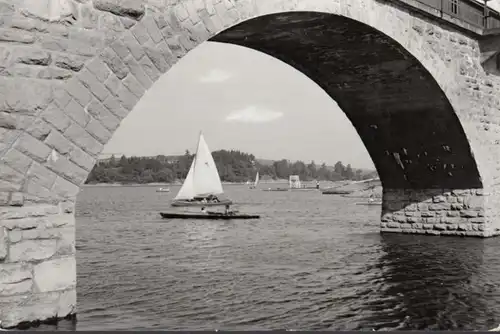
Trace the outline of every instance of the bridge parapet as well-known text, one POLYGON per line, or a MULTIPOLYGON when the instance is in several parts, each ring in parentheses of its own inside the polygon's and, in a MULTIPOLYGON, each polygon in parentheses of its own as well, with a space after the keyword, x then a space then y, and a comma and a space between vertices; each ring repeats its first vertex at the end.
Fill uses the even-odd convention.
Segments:
POLYGON ((500 13, 475 0, 382 0, 399 4, 429 16, 443 20, 462 30, 480 36, 489 34, 491 30, 500 29, 500 13))

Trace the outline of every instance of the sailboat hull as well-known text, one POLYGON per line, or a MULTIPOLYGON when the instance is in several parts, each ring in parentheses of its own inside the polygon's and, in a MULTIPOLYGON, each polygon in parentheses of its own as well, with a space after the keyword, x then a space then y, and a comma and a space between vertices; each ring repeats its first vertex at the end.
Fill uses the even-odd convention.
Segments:
POLYGON ((161 217, 165 219, 196 219, 221 220, 244 219, 257 219, 261 217, 258 215, 233 214, 216 213, 200 214, 194 214, 172 213, 168 213, 160 212, 161 217))
POLYGON ((381 206, 382 204, 382 202, 359 202, 355 204, 357 205, 374 206, 381 206))
POLYGON ((227 199, 225 200, 221 200, 218 202, 210 202, 204 203, 200 201, 177 200, 174 200, 171 204, 171 206, 178 207, 204 207, 221 206, 230 205, 233 203, 232 200, 227 199))

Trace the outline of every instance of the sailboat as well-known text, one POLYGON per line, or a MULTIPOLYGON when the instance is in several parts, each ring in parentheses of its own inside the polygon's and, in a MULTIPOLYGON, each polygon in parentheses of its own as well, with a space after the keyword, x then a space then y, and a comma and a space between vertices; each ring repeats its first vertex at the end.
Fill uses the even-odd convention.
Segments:
POLYGON ((233 203, 230 199, 219 199, 216 195, 223 195, 224 193, 218 171, 210 151, 202 133, 200 131, 196 153, 185 180, 178 193, 170 205, 177 207, 206 206, 214 206, 229 205, 233 203))
POLYGON ((367 202, 360 202, 356 203, 356 205, 360 205, 375 206, 381 206, 382 204, 382 203, 381 199, 375 199, 374 188, 371 188, 371 193, 369 197, 367 202))
POLYGON ((254 184, 250 186, 250 189, 254 189, 256 188, 259 181, 259 171, 257 171, 255 179, 254 184))

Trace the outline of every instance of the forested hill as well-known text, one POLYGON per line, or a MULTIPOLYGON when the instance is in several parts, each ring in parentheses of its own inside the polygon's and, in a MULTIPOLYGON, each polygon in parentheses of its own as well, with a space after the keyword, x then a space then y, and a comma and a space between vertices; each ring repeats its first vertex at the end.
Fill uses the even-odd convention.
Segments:
MULTIPOLYGON (((227 182, 245 182, 254 179, 257 171, 259 171, 261 179, 288 179, 289 175, 299 175, 301 180, 327 180, 331 181, 344 180, 361 180, 376 177, 376 172, 357 169, 352 168, 348 163, 347 167, 340 161, 332 167, 324 164, 316 165, 314 161, 307 164, 301 161, 291 162, 284 159, 278 161, 262 160, 256 159, 254 155, 235 150, 220 150, 212 152, 221 180, 227 182)), ((86 182, 87 184, 104 183, 138 183, 142 184, 149 183, 168 183, 183 180, 187 174, 194 155, 187 151, 183 156, 130 157, 122 156, 101 160, 95 165, 86 182)))

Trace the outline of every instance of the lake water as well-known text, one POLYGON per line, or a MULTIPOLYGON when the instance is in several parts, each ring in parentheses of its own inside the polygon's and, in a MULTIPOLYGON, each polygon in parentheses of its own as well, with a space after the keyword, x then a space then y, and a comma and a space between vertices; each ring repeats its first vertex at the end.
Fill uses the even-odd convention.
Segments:
POLYGON ((261 220, 241 221, 161 220, 157 212, 170 209, 169 202, 179 188, 174 186, 171 193, 156 193, 156 187, 84 187, 77 201, 78 330, 142 330, 149 329, 182 330, 320 329, 343 330, 397 329, 464 330, 495 328, 500 322, 500 238, 485 239, 379 234, 380 208, 356 205, 357 200, 323 195, 316 191, 270 192, 249 189, 245 186, 225 186, 227 195, 240 205, 234 207, 244 212, 262 214, 261 220))

